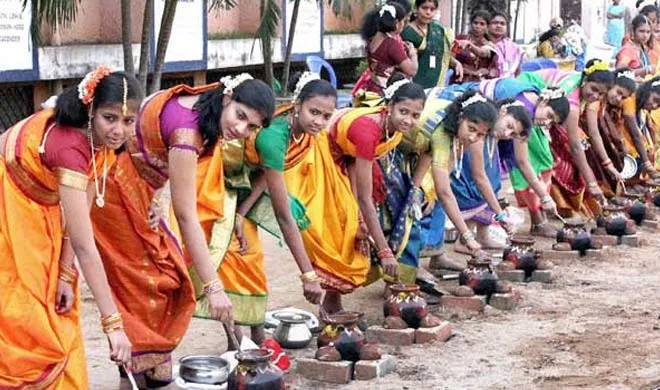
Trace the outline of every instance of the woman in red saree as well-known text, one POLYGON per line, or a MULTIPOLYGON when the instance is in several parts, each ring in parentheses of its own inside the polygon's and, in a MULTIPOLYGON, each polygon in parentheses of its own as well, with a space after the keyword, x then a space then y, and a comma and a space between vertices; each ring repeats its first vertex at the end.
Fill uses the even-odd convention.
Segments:
POLYGON ((121 317, 113 300, 94 240, 89 214, 90 203, 104 204, 105 169, 112 164, 115 149, 119 148, 133 130, 141 91, 136 79, 119 72, 112 73, 105 67, 101 67, 85 77, 78 88, 70 88, 58 97, 55 109, 46 109, 23 120, 0 136, 0 249, 2 256, 0 267, 0 389, 35 389, 76 390, 88 389, 87 374, 80 324, 78 274, 73 260, 76 256, 101 313, 103 329, 108 338, 111 358, 130 369, 131 345, 123 329, 121 317))

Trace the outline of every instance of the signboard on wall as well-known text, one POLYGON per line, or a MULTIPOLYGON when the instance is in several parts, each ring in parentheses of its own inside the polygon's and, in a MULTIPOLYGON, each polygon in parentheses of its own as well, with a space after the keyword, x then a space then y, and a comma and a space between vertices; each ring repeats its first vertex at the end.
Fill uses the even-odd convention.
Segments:
MULTIPOLYGON (((309 55, 318 55, 323 57, 323 1, 311 0, 301 0, 298 13, 294 34, 292 54, 292 59, 297 60, 303 59, 309 55)), ((294 0, 283 0, 283 20, 286 20, 282 37, 282 58, 285 56, 294 4, 294 0)))
POLYGON ((0 54, 0 81, 20 81, 33 80, 38 77, 36 51, 32 35, 30 31, 31 15, 31 1, 27 1, 26 7, 23 8, 22 1, 12 0, 0 0, 0 54))
MULTIPOLYGON (((170 38, 165 57, 164 71, 181 71, 206 69, 207 45, 207 23, 206 0, 178 0, 170 38)), ((154 5, 155 18, 152 51, 152 60, 155 59, 155 48, 160 30, 166 0, 155 0, 154 5)))

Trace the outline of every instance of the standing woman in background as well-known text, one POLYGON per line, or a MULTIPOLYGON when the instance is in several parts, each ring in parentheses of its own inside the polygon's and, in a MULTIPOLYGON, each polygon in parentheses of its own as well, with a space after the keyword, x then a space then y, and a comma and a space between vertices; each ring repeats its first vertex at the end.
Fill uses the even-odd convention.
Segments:
POLYGON ((512 40, 508 36, 508 31, 509 17, 506 13, 499 11, 492 12, 488 33, 488 37, 493 44, 495 49, 497 69, 499 73, 498 77, 516 77, 520 72, 520 68, 525 55, 524 51, 512 40))
POLYGON ((605 42, 614 47, 614 53, 617 53, 621 47, 626 30, 626 22, 629 12, 628 8, 624 5, 621 5, 621 0, 612 0, 612 4, 607 8, 607 25, 605 42))
POLYGON ((411 21, 403 30, 401 34, 403 40, 413 45, 417 52, 418 64, 419 64, 417 72, 412 80, 426 89, 445 85, 446 74, 449 68, 454 68, 458 80, 462 79, 463 73, 462 65, 452 57, 451 49, 454 42, 453 31, 444 27, 434 19, 439 4, 439 0, 415 0, 415 12, 411 21))
MULTIPOLYGON (((457 60, 463 65, 464 75, 462 82, 480 81, 484 79, 498 78, 499 73, 495 59, 495 53, 493 48, 487 37, 488 25, 491 19, 491 14, 484 10, 474 10, 470 16, 471 27, 469 33, 457 36, 452 50, 455 55, 457 60)), ((451 84, 462 81, 458 77, 454 77, 451 84)))

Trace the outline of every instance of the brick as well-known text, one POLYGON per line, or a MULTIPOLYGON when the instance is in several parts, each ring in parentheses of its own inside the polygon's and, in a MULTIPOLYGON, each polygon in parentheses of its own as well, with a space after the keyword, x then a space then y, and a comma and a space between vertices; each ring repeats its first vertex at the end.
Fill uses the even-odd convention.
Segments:
POLYGON ((493 294, 490 299, 489 304, 493 307, 500 310, 506 311, 515 309, 517 305, 517 300, 514 295, 509 293, 510 294, 493 294))
POLYGON ((405 346, 412 345, 414 341, 415 330, 411 328, 405 329, 386 329, 380 326, 370 326, 367 330, 366 334, 367 342, 371 343, 384 344, 398 346, 405 346))
POLYGON ((486 304, 486 298, 482 296, 465 297, 447 296, 443 296, 441 299, 441 304, 443 308, 450 308, 475 311, 479 312, 483 311, 486 304))
POLYGON ((619 241, 617 236, 609 235, 598 235, 593 238, 595 238, 604 246, 614 246, 618 245, 619 241))
POLYGON ((626 245, 632 247, 639 247, 641 246, 641 242, 640 237, 636 234, 632 235, 624 236, 621 237, 621 245, 626 245))
POLYGON ((548 270, 537 270, 532 273, 532 280, 533 282, 546 283, 550 283, 552 279, 552 271, 548 270))
POLYGON ((589 259, 596 260, 603 260, 605 255, 605 251, 603 249, 599 249, 595 250, 592 249, 587 251, 585 256, 584 257, 589 259))
POLYGON ((435 327, 431 328, 418 328, 415 332, 415 343, 418 344, 430 343, 438 341, 443 342, 447 341, 452 335, 452 328, 450 323, 446 321, 435 327))
POLYGON ((315 359, 305 358, 296 359, 296 373, 299 375, 308 379, 336 384, 348 384, 352 378, 354 363, 349 361, 330 362, 320 361, 315 359))
POLYGON ((369 380, 381 378, 395 371, 397 363, 396 358, 390 355, 383 355, 380 360, 372 361, 368 361, 362 360, 355 363, 355 368, 354 375, 356 380, 369 380))
POLYGON ((511 270, 509 271, 497 271, 497 276, 498 274, 499 279, 517 283, 523 282, 525 277, 524 275, 524 271, 520 270, 511 270))
POLYGON ((648 231, 654 232, 658 230, 658 225, 659 225, 657 220, 644 220, 641 225, 643 229, 647 230, 648 231))
POLYGON ((580 257, 578 251, 559 251, 551 249, 542 251, 541 258, 545 260, 548 260, 556 262, 559 261, 567 261, 576 260, 580 257))

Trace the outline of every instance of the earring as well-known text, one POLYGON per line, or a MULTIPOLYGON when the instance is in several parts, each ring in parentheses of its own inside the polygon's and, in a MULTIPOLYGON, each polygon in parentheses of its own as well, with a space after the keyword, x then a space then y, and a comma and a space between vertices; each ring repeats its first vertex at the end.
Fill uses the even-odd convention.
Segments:
POLYGON ((294 113, 294 118, 297 119, 298 119, 299 114, 296 110, 294 113))

